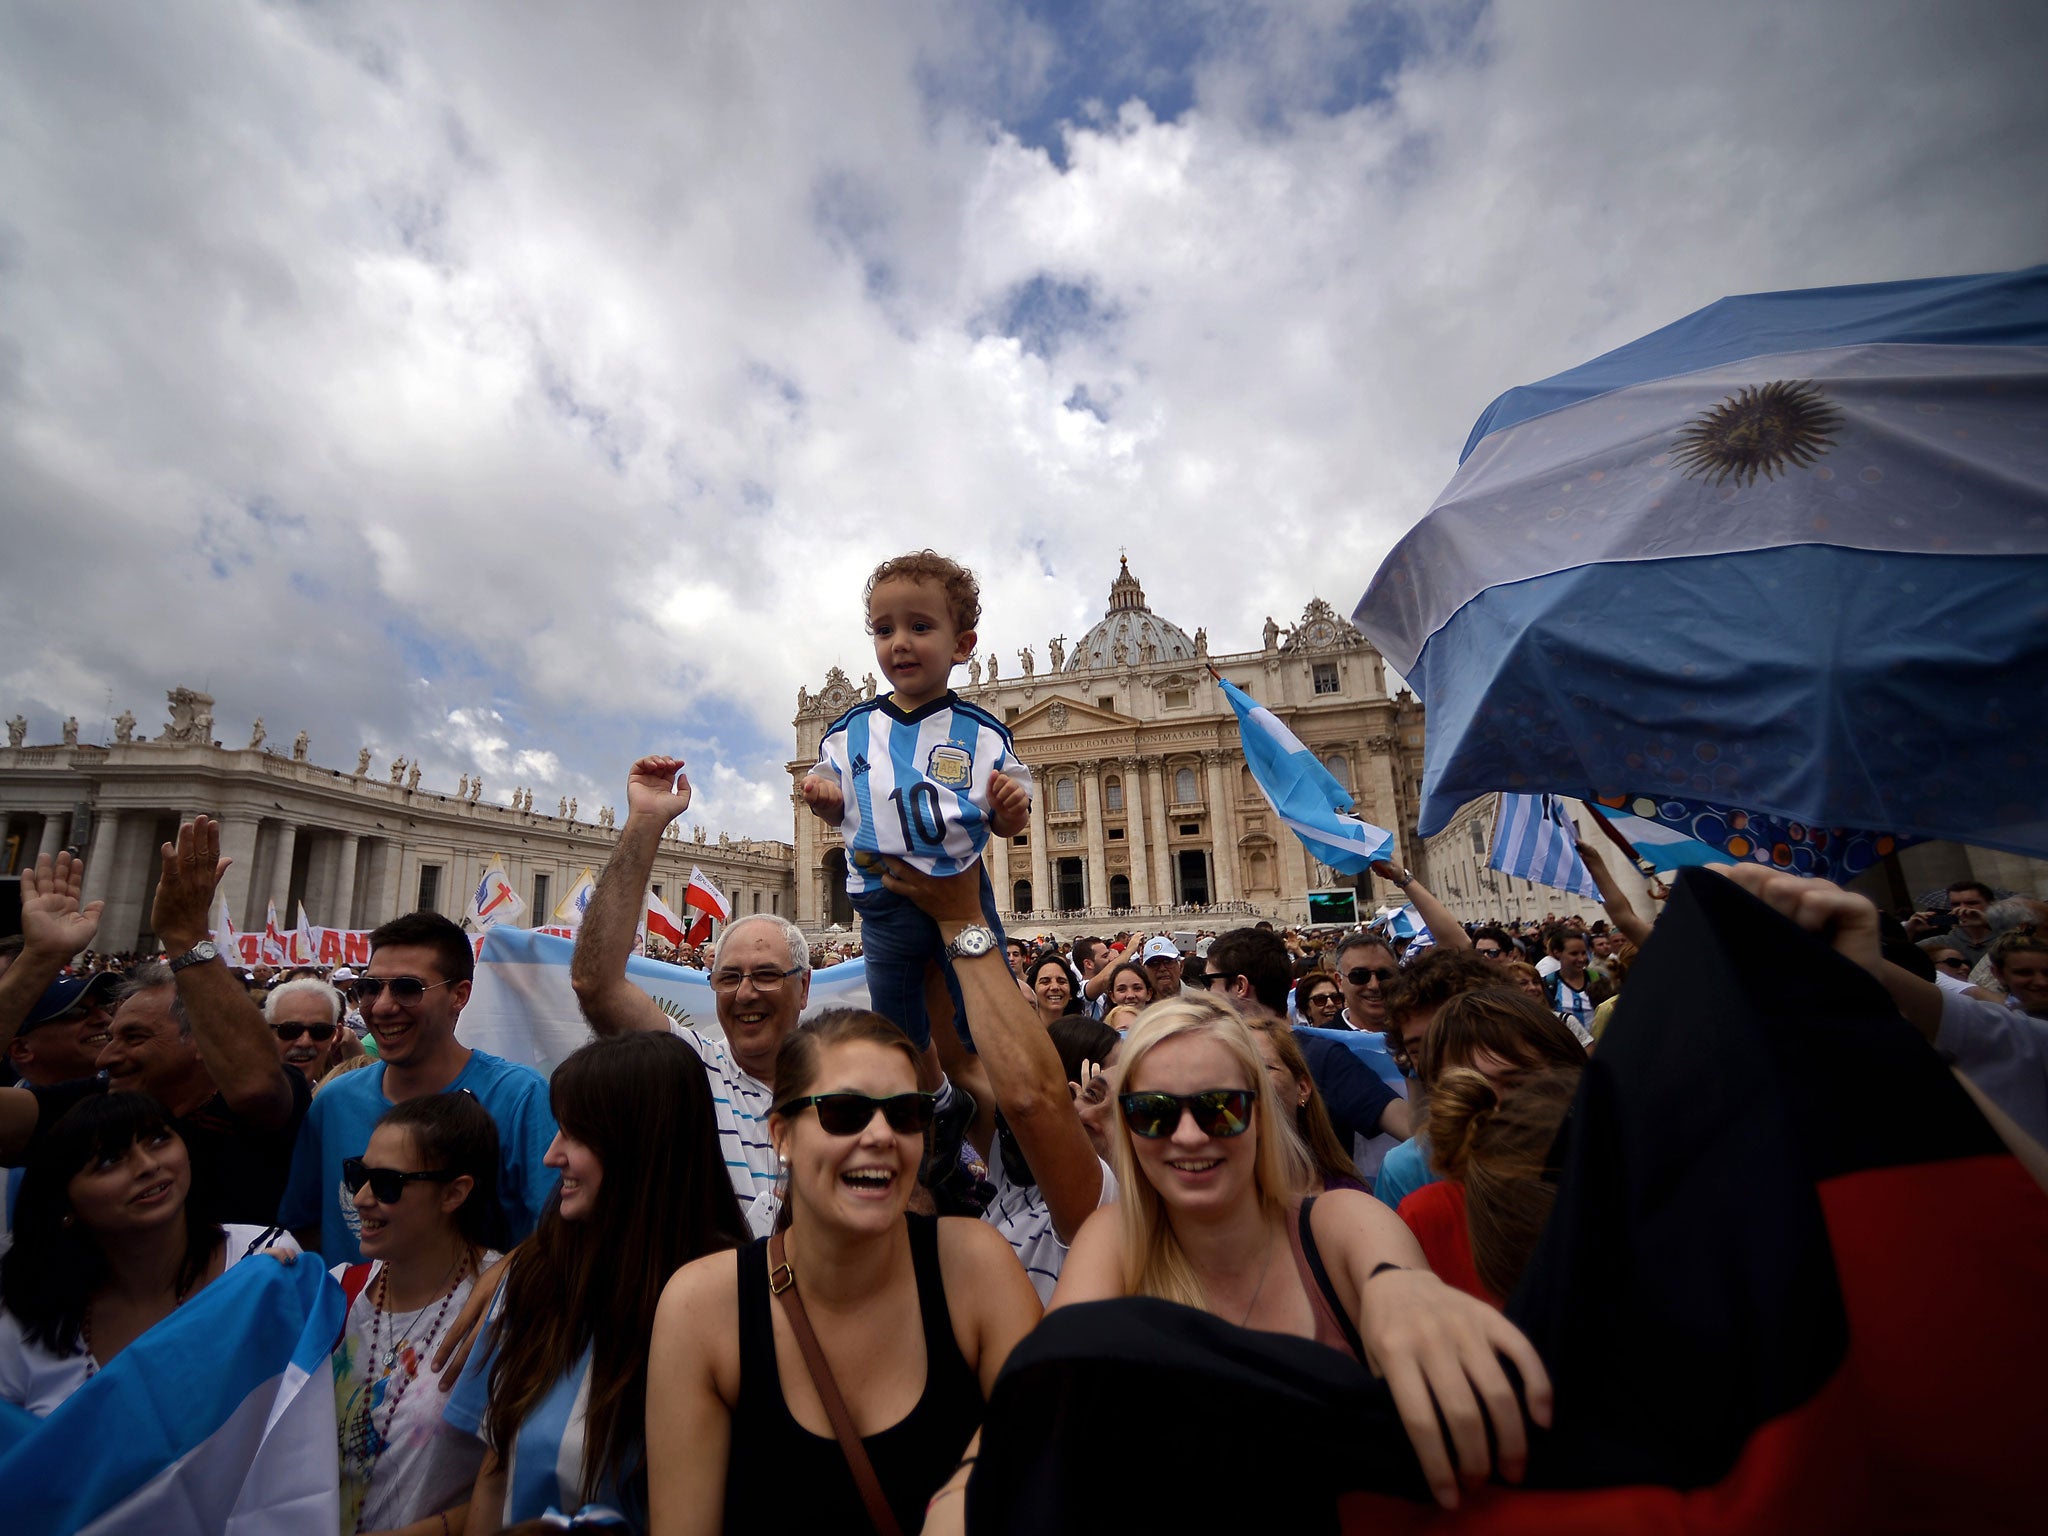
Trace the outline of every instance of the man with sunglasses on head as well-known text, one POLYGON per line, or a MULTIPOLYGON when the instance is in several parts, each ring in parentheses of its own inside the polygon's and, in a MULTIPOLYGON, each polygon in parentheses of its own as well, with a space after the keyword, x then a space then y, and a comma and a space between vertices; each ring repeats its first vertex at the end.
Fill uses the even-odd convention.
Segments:
POLYGON ((378 1120, 397 1103, 434 1094, 460 1092, 473 1096, 495 1120, 500 1144, 499 1201, 514 1242, 531 1233, 558 1179, 542 1162, 556 1132, 545 1078, 533 1068, 468 1048, 456 1039, 457 1022, 471 994, 475 951, 459 927, 443 915, 422 911, 401 915, 370 934, 371 959, 352 989, 379 1054, 377 1063, 335 1079, 316 1097, 299 1135, 278 1220, 329 1265, 360 1262, 360 1217, 343 1174, 344 1162, 362 1155, 378 1120))

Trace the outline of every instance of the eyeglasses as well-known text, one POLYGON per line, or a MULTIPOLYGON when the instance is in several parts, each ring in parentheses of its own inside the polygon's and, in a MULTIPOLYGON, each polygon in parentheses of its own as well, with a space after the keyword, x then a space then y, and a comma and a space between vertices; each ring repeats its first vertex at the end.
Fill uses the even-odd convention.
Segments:
POLYGON ((1971 968, 1969 962, 1960 956, 1952 959, 1941 959, 1934 962, 1941 967, 1968 972, 1971 968))
POLYGON ((1203 978, 1204 985, 1212 988, 1219 983, 1227 985, 1233 978, 1232 973, 1212 971, 1204 974, 1203 978))
POLYGON ((387 990, 395 1003, 403 1007, 410 1007, 418 1004, 429 990, 452 984, 452 979, 429 984, 417 977, 407 976, 380 978, 364 976, 354 981, 354 998, 358 1003, 366 1006, 374 1004, 387 990))
POLYGON ((1352 986, 1363 987, 1373 980, 1383 984, 1394 979, 1398 973, 1395 969, 1386 967, 1356 967, 1345 971, 1345 978, 1352 986))
POLYGON ((1503 957, 1504 952, 1496 946, 1475 946, 1475 951, 1480 957, 1490 959, 1498 959, 1503 957))
POLYGON ((722 969, 712 974, 710 984, 716 993, 735 993, 743 981, 751 982, 757 992, 767 993, 780 990, 787 979, 799 973, 803 967, 781 968, 759 967, 750 970, 722 969))
POLYGON ((410 1172, 393 1169, 369 1167, 362 1159, 353 1157, 343 1160, 342 1172, 344 1186, 352 1197, 367 1183, 377 1203, 389 1205, 398 1203, 402 1198, 406 1185, 415 1182, 447 1183, 459 1176, 454 1170, 431 1170, 410 1172))
POLYGON ((1167 1137, 1177 1129, 1184 1111, 1193 1115, 1197 1128, 1206 1136, 1219 1139, 1240 1136, 1250 1127, 1250 1112, 1256 1096, 1250 1089, 1213 1089, 1182 1096, 1158 1091, 1123 1094, 1118 1098, 1125 1120, 1134 1134, 1151 1140, 1167 1137))
POLYGON ((880 1099, 852 1092, 836 1092, 798 1098, 780 1106, 777 1112, 786 1116, 814 1106, 821 1129, 834 1136, 857 1136, 869 1126, 878 1110, 883 1114, 891 1130, 901 1134, 923 1133, 934 1121, 936 1094, 911 1092, 880 1099))
POLYGON ((1332 992, 1319 992, 1306 999, 1304 1006, 1311 1009, 1322 1007, 1334 1007, 1339 1005, 1341 1001, 1339 994, 1332 992))
POLYGON ((316 1044, 328 1043, 333 1039, 337 1029, 337 1025, 322 1023, 308 1024, 284 1023, 270 1025, 271 1029, 278 1039, 287 1044, 295 1043, 304 1035, 316 1044))

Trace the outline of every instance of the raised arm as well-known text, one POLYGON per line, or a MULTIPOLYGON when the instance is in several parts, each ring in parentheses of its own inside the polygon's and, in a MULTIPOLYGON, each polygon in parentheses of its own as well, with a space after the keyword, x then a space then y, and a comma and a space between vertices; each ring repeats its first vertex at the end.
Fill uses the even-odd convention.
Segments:
POLYGON ((104 904, 99 900, 82 907, 79 902, 85 863, 67 850, 53 857, 44 854, 22 872, 21 892, 22 952, 0 978, 0 1059, 5 1057, 24 1019, 72 957, 92 944, 104 904))
POLYGON ((1600 891, 1603 908, 1618 931, 1639 949, 1646 943, 1653 927, 1653 923, 1637 914, 1599 852, 1590 842, 1580 842, 1579 847, 1580 858, 1600 891))
POLYGON ((692 793, 680 758, 650 755, 635 762, 628 774, 627 813, 616 850, 601 872, 578 934, 571 965, 571 982, 583 1012, 600 1038, 634 1030, 667 1031, 671 1022, 649 995, 626 978, 626 965, 644 909, 645 898, 663 830, 687 809, 692 793))
MULTIPOLYGON (((283 1125, 291 1116, 295 1097, 289 1068, 284 1066, 259 1008, 229 966, 217 961, 184 967, 176 974, 176 986, 206 1070, 232 1110, 259 1127, 283 1125)), ((220 824, 203 815, 181 825, 175 841, 161 845, 161 874, 153 902, 152 928, 173 960, 207 938, 214 892, 231 861, 220 857, 220 824)))
POLYGON ((1437 946, 1444 949, 1467 949, 1471 947, 1471 939, 1455 916, 1407 868, 1398 868, 1387 860, 1378 860, 1371 865, 1372 873, 1398 887, 1425 923, 1437 946))
MULTIPOLYGON (((1068 1242, 1101 1200, 1101 1167, 1075 1110, 1056 1047, 1013 981, 1000 949, 953 962, 977 1050, 1002 1114, 1036 1176, 1059 1238, 1068 1242)), ((942 939, 949 944, 964 928, 981 924, 978 868, 937 879, 894 859, 885 860, 884 886, 914 902, 936 921, 942 939)))

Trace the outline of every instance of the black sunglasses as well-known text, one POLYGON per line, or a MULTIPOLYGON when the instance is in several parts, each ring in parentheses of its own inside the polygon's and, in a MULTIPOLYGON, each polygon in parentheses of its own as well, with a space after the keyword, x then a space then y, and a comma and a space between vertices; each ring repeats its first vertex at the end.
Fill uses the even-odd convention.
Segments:
POLYGON ((307 1024, 293 1023, 283 1023, 270 1026, 277 1038, 288 1044, 296 1042, 305 1034, 315 1044, 329 1043, 337 1031, 337 1025, 322 1023, 307 1024))
POLYGON ((1484 958, 1501 958, 1504 953, 1500 948, 1492 946, 1474 946, 1476 954, 1484 958))
POLYGON ((1233 978, 1233 973, 1229 973, 1217 971, 1208 971, 1202 978, 1205 986, 1212 987, 1219 983, 1228 984, 1233 978))
POLYGON ((370 977, 358 978, 354 984, 354 999, 364 1005, 373 1004, 388 988, 394 1001, 403 1006, 410 1006, 418 1003, 429 990, 453 984, 450 979, 430 984, 416 977, 400 976, 386 979, 370 977))
POLYGON ((911 1092, 880 1099, 848 1091, 800 1097, 781 1106, 777 1112, 788 1117, 808 1106, 815 1106, 820 1127, 830 1135, 849 1136, 860 1134, 869 1126, 878 1110, 884 1115, 890 1128, 900 1134, 922 1133, 933 1123, 936 1094, 911 1092))
POLYGON ((1376 980, 1383 984, 1395 978, 1398 973, 1395 969, 1384 967, 1356 967, 1348 970, 1344 975, 1352 986, 1363 987, 1370 981, 1376 980))
POLYGON ((1184 1111, 1193 1115, 1197 1128, 1207 1137, 1222 1139, 1243 1134, 1250 1126, 1250 1110, 1257 1096, 1249 1089, 1213 1089, 1182 1096, 1159 1091, 1121 1094, 1118 1101, 1132 1133, 1151 1140, 1169 1136, 1177 1129, 1184 1111))
POLYGON ((342 1169, 343 1185, 352 1197, 367 1183, 375 1200, 382 1204, 396 1204, 401 1200, 406 1185, 415 1182, 447 1183, 459 1176, 454 1170, 434 1170, 407 1172, 393 1169, 369 1167, 361 1158, 352 1157, 344 1160, 342 1169))

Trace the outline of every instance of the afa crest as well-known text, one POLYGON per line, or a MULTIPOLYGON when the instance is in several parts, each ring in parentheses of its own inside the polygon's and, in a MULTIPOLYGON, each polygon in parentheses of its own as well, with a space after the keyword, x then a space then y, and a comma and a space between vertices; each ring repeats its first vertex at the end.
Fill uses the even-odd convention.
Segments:
POLYGON ((955 743, 943 743, 932 748, 925 769, 925 777, 933 783, 956 792, 965 790, 972 779, 973 757, 969 750, 955 743))

